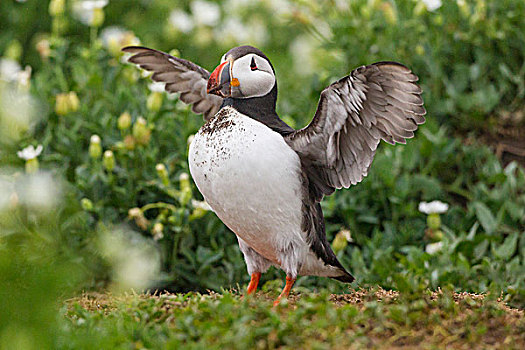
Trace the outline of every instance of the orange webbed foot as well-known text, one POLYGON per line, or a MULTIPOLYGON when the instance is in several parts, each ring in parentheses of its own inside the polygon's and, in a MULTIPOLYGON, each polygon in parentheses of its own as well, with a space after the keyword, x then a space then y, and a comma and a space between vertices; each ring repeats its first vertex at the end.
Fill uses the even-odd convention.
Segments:
POLYGON ((280 302, 283 297, 286 298, 288 297, 291 290, 296 280, 296 278, 294 278, 287 276, 286 279, 286 284, 281 293, 275 301, 274 300, 273 306, 276 307, 280 302))
POLYGON ((251 295, 255 293, 257 289, 258 284, 261 276, 261 272, 255 272, 251 274, 251 279, 247 289, 247 295, 251 295))

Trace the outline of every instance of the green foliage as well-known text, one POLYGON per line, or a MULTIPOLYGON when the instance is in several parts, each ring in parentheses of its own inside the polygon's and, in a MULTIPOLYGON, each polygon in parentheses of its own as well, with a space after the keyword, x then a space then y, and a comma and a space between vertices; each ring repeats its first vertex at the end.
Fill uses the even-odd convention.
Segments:
MULTIPOLYGON (((443 5, 434 12, 427 11, 421 1, 368 1, 352 1, 347 10, 335 9, 326 1, 315 13, 328 24, 333 34, 323 46, 338 59, 330 59, 322 67, 333 77, 339 76, 341 71, 345 71, 354 66, 382 60, 402 62, 416 72, 420 78, 429 115, 465 130, 480 129, 489 131, 497 120, 489 115, 502 110, 514 111, 522 108, 525 95, 525 38, 522 34, 525 30, 525 25, 521 19, 525 11, 525 4, 521 1, 443 1, 443 5)), ((313 29, 318 25, 316 20, 312 24, 313 29)))
MULTIPOLYGON (((62 198, 63 202, 55 207, 31 197, 21 196, 17 207, 10 210, 0 210, 0 349, 51 349, 58 339, 57 331, 62 321, 57 318, 57 309, 61 302, 78 290, 78 286, 91 280, 97 268, 97 259, 91 250, 82 248, 92 232, 86 231, 86 214, 81 212, 73 198, 62 198)), ((33 188, 30 182, 35 179, 19 177, 15 185, 33 188)), ((45 184, 52 187, 59 185, 50 181, 45 184)))

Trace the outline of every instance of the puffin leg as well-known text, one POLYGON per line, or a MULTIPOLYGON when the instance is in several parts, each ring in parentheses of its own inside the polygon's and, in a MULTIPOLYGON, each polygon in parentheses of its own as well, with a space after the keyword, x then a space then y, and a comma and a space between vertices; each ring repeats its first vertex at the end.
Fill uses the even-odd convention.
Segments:
POLYGON ((255 272, 251 274, 251 279, 247 289, 247 295, 250 295, 255 293, 261 276, 261 272, 255 272))
POLYGON ((286 284, 281 293, 278 297, 274 302, 273 305, 274 307, 278 305, 283 297, 286 298, 288 297, 291 290, 296 279, 289 276, 287 276, 286 279, 286 284))

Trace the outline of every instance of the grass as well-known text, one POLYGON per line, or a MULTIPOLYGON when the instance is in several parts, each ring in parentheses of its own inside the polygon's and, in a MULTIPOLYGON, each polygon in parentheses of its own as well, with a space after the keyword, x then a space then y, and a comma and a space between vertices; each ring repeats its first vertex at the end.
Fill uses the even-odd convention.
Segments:
POLYGON ((512 309, 490 296, 478 294, 424 291, 418 294, 404 294, 379 288, 350 290, 345 294, 314 293, 299 289, 288 301, 275 308, 271 306, 279 290, 263 290, 254 298, 244 298, 235 290, 204 294, 193 293, 181 294, 135 294, 87 293, 66 302, 68 326, 74 336, 67 340, 65 347, 76 348, 75 340, 83 338, 82 345, 86 346, 85 339, 92 339, 92 345, 101 348, 139 348, 242 349, 296 348, 307 349, 350 349, 365 348, 388 349, 404 348, 431 349, 445 347, 455 349, 523 349, 525 345, 525 327, 524 310, 512 309))

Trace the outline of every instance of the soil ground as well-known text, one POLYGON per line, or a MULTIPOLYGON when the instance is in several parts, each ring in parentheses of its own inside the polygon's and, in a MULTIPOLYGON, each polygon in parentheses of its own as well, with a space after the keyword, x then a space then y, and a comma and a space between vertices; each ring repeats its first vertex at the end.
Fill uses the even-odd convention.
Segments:
MULTIPOLYGON (((267 335, 261 337, 257 343, 263 348, 292 348, 293 345, 280 338, 283 324, 293 328, 295 323, 302 330, 293 338, 300 348, 316 348, 320 343, 330 348, 421 349, 447 348, 452 349, 525 349, 525 325, 524 310, 509 307, 502 302, 484 295, 468 293, 425 292, 420 295, 401 295, 397 292, 377 288, 356 290, 346 294, 317 295, 311 294, 292 294, 287 303, 272 309, 271 304, 276 296, 275 292, 259 292, 256 297, 245 300, 238 292, 211 293, 202 295, 197 293, 177 294, 164 293, 154 294, 113 295, 109 293, 86 293, 67 302, 69 318, 75 318, 75 308, 81 308, 91 314, 106 317, 128 312, 135 313, 134 308, 140 308, 143 313, 154 304, 156 320, 152 318, 151 322, 166 325, 171 333, 181 332, 175 325, 189 315, 198 318, 201 311, 208 314, 204 320, 195 322, 202 325, 217 322, 218 329, 224 321, 224 311, 251 318, 250 324, 242 326, 259 328, 268 327, 266 320, 278 316, 279 322, 274 320, 267 335), (321 323, 325 332, 318 330, 321 323), (213 304, 213 313, 208 309, 213 304), (312 343, 312 336, 317 340, 312 343), (229 306, 222 309, 223 304, 229 306)), ((206 331, 203 330, 202 341, 206 340, 206 331)), ((228 327, 234 327, 237 316, 233 316, 234 324, 228 327)), ((200 346, 206 343, 196 343, 200 346)))

